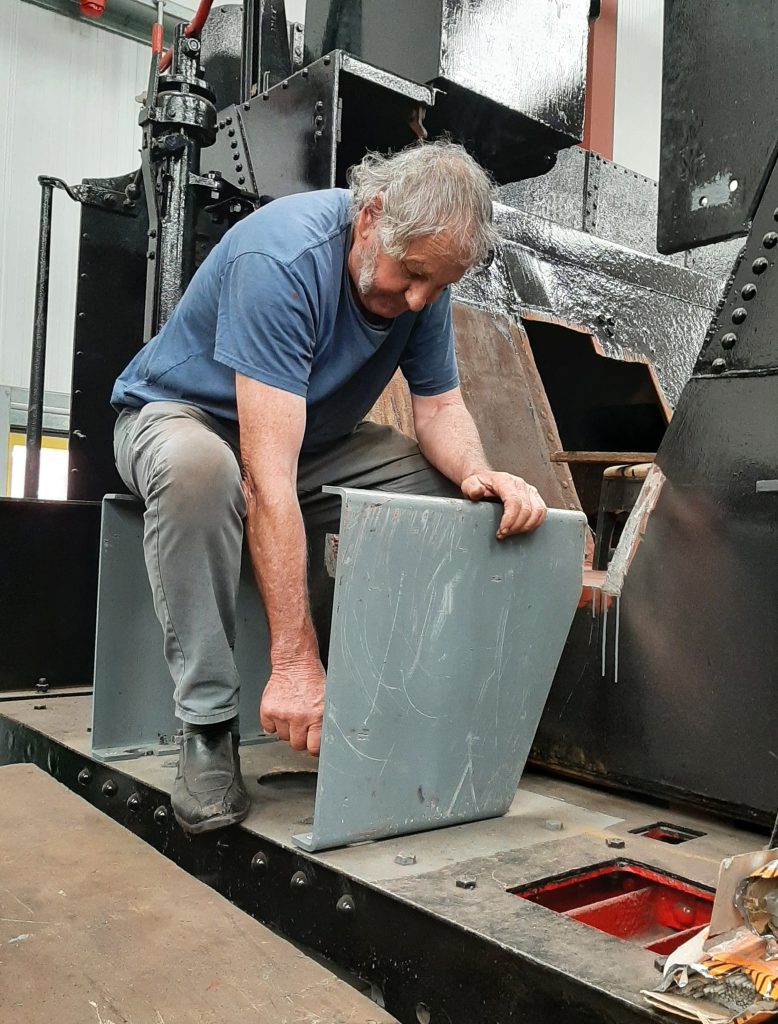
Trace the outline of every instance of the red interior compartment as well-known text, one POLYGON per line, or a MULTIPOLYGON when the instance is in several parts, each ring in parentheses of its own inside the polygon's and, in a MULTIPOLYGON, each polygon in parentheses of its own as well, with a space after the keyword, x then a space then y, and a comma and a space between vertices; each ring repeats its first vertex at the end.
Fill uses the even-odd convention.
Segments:
POLYGON ((673 951, 710 921, 714 896, 713 891, 645 865, 619 860, 510 890, 513 894, 609 934, 640 945, 654 952, 665 954, 673 951))

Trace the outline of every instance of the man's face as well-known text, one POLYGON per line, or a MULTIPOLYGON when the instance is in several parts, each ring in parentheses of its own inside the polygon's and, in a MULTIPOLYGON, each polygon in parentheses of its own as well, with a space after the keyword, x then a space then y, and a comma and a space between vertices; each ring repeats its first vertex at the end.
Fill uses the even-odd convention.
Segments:
POLYGON ((397 260, 387 255, 381 248, 376 231, 376 219, 380 212, 368 207, 360 212, 356 222, 348 264, 356 299, 366 313, 373 316, 390 319, 409 311, 418 312, 435 301, 445 287, 460 280, 466 269, 452 257, 452 240, 447 232, 417 238, 411 242, 403 259, 397 260))

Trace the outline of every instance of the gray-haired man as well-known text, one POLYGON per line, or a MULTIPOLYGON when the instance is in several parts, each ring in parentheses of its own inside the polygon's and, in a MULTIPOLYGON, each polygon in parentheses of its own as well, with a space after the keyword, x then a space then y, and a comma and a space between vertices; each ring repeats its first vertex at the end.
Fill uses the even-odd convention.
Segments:
POLYGON ((264 207, 231 229, 202 264, 168 322, 133 360, 117 381, 111 400, 119 412, 115 436, 117 464, 124 481, 145 503, 145 556, 184 733, 172 803, 178 821, 190 832, 206 831, 242 820, 250 804, 240 773, 237 742, 238 679, 233 658, 236 593, 244 531, 269 622, 272 670, 259 708, 262 726, 299 750, 319 751, 325 679, 307 596, 305 524, 318 536, 338 528, 338 505, 320 490, 328 484, 503 501, 498 538, 539 527, 547 511, 536 490, 519 478, 490 468, 460 393, 452 333, 449 288, 494 244, 490 180, 462 148, 447 142, 417 145, 390 158, 370 155, 350 173, 350 190, 329 190, 286 197, 264 207), (361 422, 399 365, 409 385, 418 444, 394 430, 361 422))

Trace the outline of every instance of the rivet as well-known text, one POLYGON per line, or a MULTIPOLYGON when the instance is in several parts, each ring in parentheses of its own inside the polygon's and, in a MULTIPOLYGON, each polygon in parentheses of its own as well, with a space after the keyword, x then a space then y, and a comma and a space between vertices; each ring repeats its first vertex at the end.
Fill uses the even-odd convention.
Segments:
POLYGON ((218 128, 219 130, 223 130, 225 126, 225 122, 222 120, 218 122, 218 128))
POLYGON ((239 172, 243 170, 243 168, 242 164, 238 163, 235 168, 237 172, 239 172))
POLYGON ((118 790, 117 785, 115 781, 111 779, 105 781, 102 787, 102 791, 103 795, 110 797, 115 796, 118 790))
POLYGON ((86 313, 82 311, 78 313, 78 318, 81 319, 85 319, 86 315, 86 313))
POLYGON ((141 800, 140 796, 137 792, 133 792, 128 798, 126 802, 126 806, 129 811, 134 812, 140 808, 141 804, 141 800))
POLYGON ((236 149, 238 145, 238 144, 237 140, 233 140, 230 144, 231 148, 236 149))
POLYGON ((153 239, 157 237, 157 233, 156 229, 151 228, 148 233, 148 236, 153 239))
POLYGON ((159 825, 165 825, 167 822, 169 817, 167 808, 163 805, 159 805, 154 812, 154 821, 159 825))
POLYGON ((155 252, 151 251, 147 253, 147 259, 151 261, 155 260, 155 252))
POLYGON ((415 855, 409 853, 408 855, 400 853, 394 857, 394 862, 399 865, 404 866, 414 865, 417 861, 415 855))
POLYGON ((352 914, 355 910, 355 905, 352 896, 348 895, 343 895, 338 900, 336 904, 336 911, 345 914, 352 914))
POLYGON ((724 371, 726 367, 726 363, 724 359, 720 358, 712 360, 711 368, 714 373, 720 373, 724 371))
POLYGON ((315 105, 316 112, 317 111, 322 111, 324 108, 324 103, 322 100, 318 100, 315 105))
POLYGON ((80 274, 80 278, 83 282, 83 280, 87 280, 88 276, 86 273, 82 273, 80 274))
POLYGON ((284 90, 288 89, 288 81, 283 81, 282 84, 282 89, 284 90))
POLYGON ((323 131, 321 129, 317 129, 315 132, 315 137, 316 139, 320 139, 323 135, 323 131))
POLYGON ((83 786, 87 786, 91 780, 91 771, 87 768, 83 768, 78 774, 77 779, 78 783, 83 786))
POLYGON ((250 104, 249 102, 245 102, 243 105, 243 109, 246 111, 250 110, 250 104))
POLYGON ((87 240, 89 239, 89 234, 86 232, 85 232, 81 234, 82 239, 87 240))
POLYGON ((731 331, 721 337, 721 344, 722 348, 729 350, 733 348, 737 342, 737 335, 731 331))
POLYGON ((463 875, 465 876, 458 877, 455 882, 456 887, 469 890, 475 889, 477 885, 477 880, 475 876, 469 875, 463 875))
POLYGON ((233 160, 236 161, 240 160, 240 154, 236 152, 235 151, 232 155, 233 160))
POLYGON ((742 324, 745 320, 748 314, 746 309, 742 307, 737 307, 733 312, 731 317, 733 324, 742 324))
POLYGON ((306 875, 303 871, 297 871, 292 876, 290 882, 291 889, 301 889, 306 887, 309 885, 309 881, 306 875))
POLYGON ((753 273, 758 275, 764 273, 767 269, 769 264, 766 258, 762 257, 758 257, 752 264, 752 269, 753 273))
POLYGON ((774 212, 773 216, 776 221, 778 221, 778 208, 774 210, 774 212))
POLYGON ((606 838, 606 844, 609 848, 618 849, 624 849, 626 845, 625 840, 618 838, 606 838))
POLYGON ((225 119, 225 123, 228 127, 232 124, 233 120, 231 116, 229 116, 225 119))
POLYGON ((323 58, 323 63, 326 67, 327 66, 331 63, 331 59, 328 55, 323 58))
POLYGON ((742 287, 741 294, 743 300, 748 301, 752 300, 757 295, 757 289, 755 284, 752 283, 748 283, 742 287))
POLYGON ((762 242, 763 246, 768 249, 775 247, 778 242, 778 234, 775 232, 767 232, 764 236, 762 242))
POLYGON ((269 862, 267 855, 263 852, 257 852, 252 858, 250 867, 252 871, 258 872, 267 870, 269 862))
POLYGON ((244 184, 246 179, 245 178, 244 176, 240 176, 238 179, 238 183, 242 185, 243 184, 244 184))
POLYGON ((262 97, 263 100, 268 100, 269 98, 269 93, 267 92, 263 92, 262 97))
POLYGON ((228 136, 230 137, 234 137, 235 135, 235 130, 234 128, 230 128, 228 132, 228 136))
POLYGON ((309 74, 309 72, 307 68, 303 68, 301 72, 301 74, 303 78, 307 78, 309 74))

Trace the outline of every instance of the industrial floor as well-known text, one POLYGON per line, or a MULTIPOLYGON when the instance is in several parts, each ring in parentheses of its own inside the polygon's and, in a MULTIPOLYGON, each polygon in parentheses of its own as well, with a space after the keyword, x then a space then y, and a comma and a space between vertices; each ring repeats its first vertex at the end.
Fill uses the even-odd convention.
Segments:
MULTIPOLYGON (((294 847, 291 836, 305 830, 313 812, 315 777, 309 756, 291 752, 285 743, 271 742, 242 748, 243 772, 254 804, 241 830, 243 840, 255 840, 257 850, 276 849, 292 852, 298 864, 332 870, 349 883, 416 910, 420 926, 437 918, 484 943, 482 948, 512 956, 572 985, 573 1003, 583 991, 597 993, 603 1008, 593 1016, 580 1013, 579 1020, 656 1020, 639 993, 658 984, 654 953, 511 894, 511 888, 621 858, 708 887, 715 887, 720 861, 726 856, 761 848, 766 840, 761 835, 680 809, 655 805, 531 772, 526 773, 508 814, 504 817, 315 854, 303 854, 294 847), (679 845, 671 845, 630 832, 660 820, 703 834, 679 845)), ((48 695, 35 699, 0 702, 0 760, 39 760, 38 734, 81 756, 72 763, 88 763, 90 697, 48 695)), ((83 783, 83 796, 121 821, 111 807, 132 780, 161 794, 170 793, 176 758, 147 756, 94 767, 101 790, 94 794, 95 780, 83 783)), ((76 781, 66 778, 60 755, 54 752, 43 767, 78 792, 76 781)), ((417 1010, 417 1020, 454 1021, 453 1014, 426 1017, 417 1010)), ((423 988, 424 965, 415 965, 423 988)), ((323 1014, 322 1021, 341 1019, 323 1014)))

